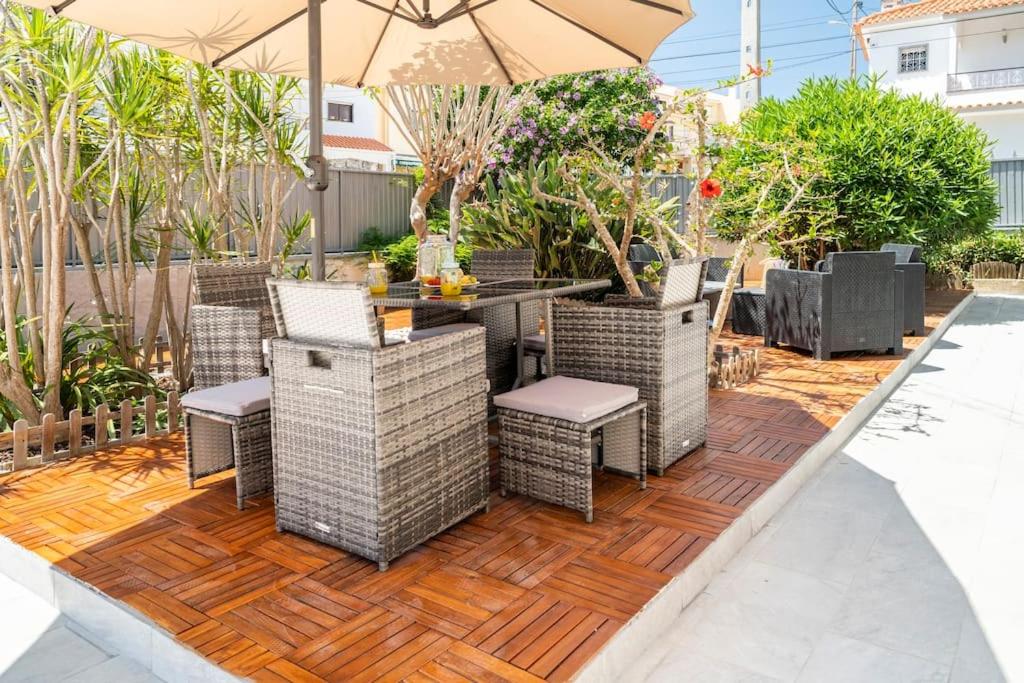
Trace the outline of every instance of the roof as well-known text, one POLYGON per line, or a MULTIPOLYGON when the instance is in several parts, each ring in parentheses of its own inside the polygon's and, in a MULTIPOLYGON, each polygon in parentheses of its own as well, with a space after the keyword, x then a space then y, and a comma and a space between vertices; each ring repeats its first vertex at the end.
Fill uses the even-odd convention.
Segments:
POLYGON ((955 15, 1018 5, 1024 5, 1024 0, 921 0, 917 2, 906 2, 889 9, 879 11, 867 16, 858 23, 858 29, 872 25, 904 20, 908 20, 935 15, 955 15))
POLYGON ((389 152, 394 151, 383 143, 373 138, 354 136, 332 135, 324 134, 323 141, 324 146, 333 148, 352 149, 381 152, 389 152))

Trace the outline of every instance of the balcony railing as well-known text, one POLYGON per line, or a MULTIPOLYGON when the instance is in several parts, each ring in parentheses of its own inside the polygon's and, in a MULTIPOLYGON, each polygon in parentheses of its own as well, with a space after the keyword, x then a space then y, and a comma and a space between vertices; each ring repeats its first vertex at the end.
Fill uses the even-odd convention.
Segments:
POLYGON ((1024 86, 1024 66, 1018 67, 969 72, 948 74, 947 92, 955 92, 1020 87, 1024 86))

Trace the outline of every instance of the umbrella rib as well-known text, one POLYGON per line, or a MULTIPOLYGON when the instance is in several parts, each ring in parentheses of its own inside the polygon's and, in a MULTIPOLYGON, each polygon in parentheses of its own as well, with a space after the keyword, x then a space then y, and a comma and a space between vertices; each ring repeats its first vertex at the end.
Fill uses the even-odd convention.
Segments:
POLYGON ((363 69, 357 82, 359 87, 363 87, 365 77, 379 49, 379 47, 390 25, 391 19, 395 16, 400 0, 395 0, 392 12, 389 15, 375 43, 372 51, 363 69))
POLYGON ((62 11, 75 2, 77 0, 64 0, 64 1, 50 7, 54 15, 59 15, 62 11))
POLYGON ((680 9, 663 4, 654 0, 631 0, 632 2, 650 7, 682 16, 684 15, 684 12, 680 9))
POLYGON ((396 6, 390 10, 375 3, 368 0, 356 0, 363 4, 395 17, 402 19, 415 24, 419 21, 414 17, 407 15, 396 6))
POLYGON ((476 17, 473 12, 473 8, 469 8, 467 11, 477 31, 484 41, 492 53, 497 63, 511 86, 514 82, 509 72, 501 58, 498 52, 493 45, 492 42, 482 29, 476 17))
POLYGON ((539 0, 531 0, 532 3, 579 29, 635 60, 638 65, 643 65, 643 60, 639 56, 590 28, 546 5, 539 0))
POLYGON ((472 12, 472 11, 481 9, 485 6, 497 1, 498 0, 484 0, 474 7, 470 4, 473 0, 460 0, 459 4, 455 5, 436 20, 438 24, 446 22, 472 12))
MULTIPOLYGON (((213 60, 210 65, 215 68, 219 67, 224 61, 230 58, 288 24, 306 14, 309 8, 304 8, 278 22, 272 26, 213 60)), ((327 0, 321 0, 322 5, 327 0)))

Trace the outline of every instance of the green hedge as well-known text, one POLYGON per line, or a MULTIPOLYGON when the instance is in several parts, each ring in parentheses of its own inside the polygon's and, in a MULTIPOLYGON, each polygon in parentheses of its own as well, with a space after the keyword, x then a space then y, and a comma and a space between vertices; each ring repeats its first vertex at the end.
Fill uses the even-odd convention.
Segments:
POLYGON ((973 264, 988 261, 1002 261, 1020 265, 1024 264, 1024 231, 1013 232, 991 231, 986 234, 939 246, 925 251, 924 258, 930 271, 946 277, 950 284, 960 287, 968 281, 970 269, 973 264))

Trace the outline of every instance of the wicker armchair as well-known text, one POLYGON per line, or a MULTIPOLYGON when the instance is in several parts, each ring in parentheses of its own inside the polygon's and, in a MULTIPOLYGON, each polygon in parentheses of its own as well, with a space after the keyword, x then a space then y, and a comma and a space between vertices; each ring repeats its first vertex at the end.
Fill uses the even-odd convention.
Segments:
POLYGON ((888 354, 902 354, 903 306, 903 273, 895 269, 895 254, 879 252, 847 252, 829 254, 819 271, 773 269, 766 272, 766 315, 765 346, 784 344, 811 351, 817 360, 829 360, 834 352, 885 349, 888 354))
POLYGON ((923 334, 925 330, 925 306, 926 266, 921 260, 921 247, 917 245, 910 245, 886 243, 881 248, 881 252, 894 252, 896 259, 896 269, 903 273, 903 285, 904 297, 903 312, 904 320, 903 324, 904 332, 912 336, 923 334))
POLYGON ((640 400, 647 403, 648 466, 660 475, 672 464, 705 443, 707 436, 708 411, 707 348, 707 303, 699 298, 708 261, 702 260, 686 264, 679 262, 671 264, 657 297, 637 299, 609 296, 603 305, 589 305, 578 302, 559 302, 551 306, 549 342, 551 374, 638 387, 640 400))
POLYGON ((265 281, 271 274, 270 265, 263 263, 198 264, 195 268, 193 286, 196 305, 191 308, 191 336, 193 356, 193 390, 183 398, 188 480, 191 488, 199 478, 234 468, 238 508, 242 508, 246 499, 269 492, 273 483, 269 406, 250 400, 267 391, 265 384, 252 382, 266 374, 262 344, 264 338, 273 336, 273 323, 265 281), (232 390, 237 384, 244 387, 239 393, 232 390))
POLYGON ((193 283, 194 302, 201 305, 238 307, 260 311, 260 323, 263 339, 275 336, 274 324, 266 282, 272 275, 272 267, 270 263, 252 263, 234 262, 230 263, 198 264, 194 267, 193 283))
POLYGON ((299 533, 376 561, 383 571, 391 560, 489 504, 487 414, 484 330, 478 328, 382 348, 366 286, 351 284, 275 280, 269 284, 279 338, 273 340, 271 358, 275 498, 278 529, 299 533))

